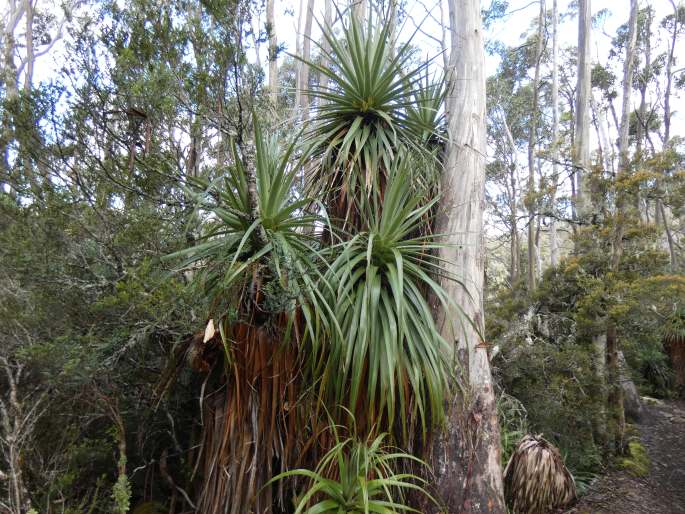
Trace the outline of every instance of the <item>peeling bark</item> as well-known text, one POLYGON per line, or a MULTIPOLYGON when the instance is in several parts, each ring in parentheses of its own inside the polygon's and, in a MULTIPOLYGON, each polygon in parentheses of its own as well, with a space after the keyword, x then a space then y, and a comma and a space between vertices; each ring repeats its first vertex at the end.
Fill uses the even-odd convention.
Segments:
POLYGON ((423 504, 421 512, 432 514, 439 512, 460 513, 505 513, 500 459, 501 451, 494 392, 486 344, 481 337, 484 325, 483 313, 484 245, 483 227, 486 135, 485 126, 485 78, 480 6, 478 0, 450 0, 449 6, 452 41, 446 105, 448 124, 448 147, 442 182, 443 193, 437 224, 437 233, 449 234, 445 242, 455 246, 441 250, 440 257, 446 260, 446 271, 460 277, 465 287, 450 281, 443 281, 442 286, 473 322, 473 326, 465 321, 458 312, 435 306, 436 319, 445 339, 453 345, 450 357, 460 361, 466 394, 457 393, 449 400, 447 429, 435 439, 432 449, 432 460, 435 476, 433 483, 444 504, 441 508, 423 504))

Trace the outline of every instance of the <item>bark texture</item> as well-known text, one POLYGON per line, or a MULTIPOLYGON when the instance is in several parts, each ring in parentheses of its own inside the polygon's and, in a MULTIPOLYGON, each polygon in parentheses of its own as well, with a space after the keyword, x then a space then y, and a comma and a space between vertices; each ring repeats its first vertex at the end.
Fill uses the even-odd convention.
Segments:
POLYGON ((453 344, 455 361, 459 361, 465 393, 455 394, 449 403, 447 429, 434 440, 432 455, 435 487, 444 504, 441 509, 424 505, 421 511, 427 513, 447 512, 452 514, 471 513, 505 513, 500 459, 500 442, 495 400, 487 348, 479 333, 483 331, 483 306, 484 250, 483 227, 486 134, 485 125, 485 84, 483 42, 479 0, 450 0, 449 7, 452 42, 449 75, 449 87, 446 103, 449 137, 442 187, 443 193, 437 232, 448 235, 446 242, 455 246, 441 250, 441 258, 446 260, 446 271, 460 278, 466 288, 454 282, 444 281, 442 285, 454 300, 473 321, 473 327, 455 310, 446 311, 436 305, 436 318, 447 341, 453 344))
POLYGON ((590 130, 591 56, 590 42, 591 38, 591 0, 579 0, 578 6, 579 10, 578 52, 576 100, 575 107, 575 125, 574 132, 575 136, 573 158, 575 172, 577 179, 576 202, 576 211, 578 218, 582 221, 586 221, 590 214, 590 198, 587 175, 590 168, 590 130))

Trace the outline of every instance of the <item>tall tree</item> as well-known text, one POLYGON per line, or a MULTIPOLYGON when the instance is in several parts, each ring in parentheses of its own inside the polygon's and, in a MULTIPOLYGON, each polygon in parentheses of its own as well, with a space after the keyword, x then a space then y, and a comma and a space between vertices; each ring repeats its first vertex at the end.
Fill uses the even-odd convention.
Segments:
MULTIPOLYGON (((558 0, 553 0, 552 17, 552 89, 551 93, 552 111, 552 140, 551 147, 552 169, 552 179, 550 200, 551 208, 554 208, 556 195, 559 179, 558 165, 559 157, 559 86, 558 59, 558 23, 559 19, 558 8, 558 0)), ((557 230, 556 216, 554 212, 550 218, 549 228, 550 250, 550 260, 553 267, 557 267, 559 260, 559 244, 557 230)))
MULTIPOLYGON (((631 94, 633 83, 638 9, 637 0, 631 0, 630 16, 628 26, 628 36, 624 64, 621 121, 619 135, 619 165, 617 177, 614 229, 612 248, 611 267, 614 272, 618 272, 623 252, 623 238, 625 230, 626 218, 626 208, 625 193, 621 184, 621 179, 625 179, 630 172, 629 145, 629 129, 631 109, 631 94)), ((619 367, 619 344, 615 319, 609 317, 608 321, 606 343, 606 358, 609 387, 609 393, 608 400, 611 419, 611 436, 617 450, 622 449, 625 426, 625 416, 623 406, 623 395, 619 367)))
MULTIPOLYGON (((483 301, 484 251, 483 217, 484 205, 486 115, 484 57, 479 0, 449 0, 451 48, 446 105, 448 136, 446 161, 442 178, 442 193, 437 233, 448 234, 445 241, 451 245, 439 253, 445 264, 445 271, 461 278, 465 287, 447 280, 442 284, 459 309, 435 306, 438 323, 445 339, 452 345, 453 359, 458 360, 465 371, 461 378, 469 392, 464 396, 454 396, 448 407, 448 423, 445 432, 437 437, 433 449, 434 484, 449 513, 505 513, 500 458, 500 441, 495 399, 487 347, 482 338, 484 324, 483 301), (468 316, 473 323, 464 322, 463 315, 468 316)), ((424 508, 424 512, 445 512, 433 508, 424 508)))
POLYGON ((300 63, 298 79, 298 88, 300 91, 300 103, 298 107, 301 111, 304 119, 308 118, 309 102, 309 97, 306 92, 309 86, 309 79, 310 67, 306 63, 310 61, 311 51, 311 37, 313 18, 314 0, 307 0, 304 28, 302 47, 302 52, 301 56, 304 62, 300 63))
MULTIPOLYGON (((324 27, 331 28, 333 24, 333 11, 332 0, 325 0, 324 11, 324 27)), ((324 36, 321 43, 322 56, 321 54, 322 62, 322 66, 326 67, 330 65, 327 56, 330 51, 330 44, 324 36)), ((324 91, 327 89, 329 81, 328 76, 324 73, 319 73, 319 82, 320 88, 324 91)))
MULTIPOLYGON (((662 26, 670 30, 669 46, 667 51, 666 72, 666 83, 664 95, 664 124, 663 145, 665 149, 671 148, 671 128, 672 116, 671 101, 674 73, 673 67, 675 62, 675 50, 678 37, 685 27, 685 7, 681 4, 676 5, 675 0, 669 0, 674 12, 662 21, 662 26)), ((666 209, 661 198, 657 197, 655 203, 656 211, 656 219, 661 218, 667 238, 671 269, 675 270, 677 265, 676 244, 672 232, 669 226, 669 221, 666 209)))
POLYGON ((278 67, 277 58, 278 44, 275 19, 275 0, 267 0, 266 11, 267 9, 267 29, 269 41, 269 49, 268 53, 269 67, 269 95, 272 104, 276 107, 278 95, 278 67))
POLYGON ((18 99, 17 68, 15 60, 16 42, 14 33, 25 13, 25 2, 18 3, 14 0, 9 0, 7 13, 3 16, 2 37, 2 60, 0 72, 0 81, 4 89, 4 108, 2 112, 2 117, 0 131, 0 148, 2 163, 2 185, 6 185, 11 195, 16 196, 17 181, 10 166, 10 144, 13 137, 12 126, 11 105, 18 99))
POLYGON ((34 9, 33 0, 25 0, 26 22, 25 34, 26 54, 26 60, 24 84, 24 91, 29 92, 32 84, 35 58, 34 45, 34 33, 33 29, 34 15, 34 9))
POLYGON ((527 200, 528 216, 528 255, 527 280, 529 294, 534 291, 536 283, 536 273, 537 249, 535 233, 536 225, 535 176, 535 169, 536 159, 535 152, 537 141, 537 127, 539 115, 539 84, 544 32, 545 8, 545 0, 540 0, 539 5, 538 28, 536 39, 535 64, 534 80, 532 86, 532 103, 531 107, 527 154, 528 160, 528 196, 527 200))
POLYGON ((591 0, 579 0, 578 5, 579 12, 578 25, 577 85, 576 90, 573 162, 576 179, 576 213, 581 221, 587 221, 590 209, 590 198, 587 175, 590 169, 590 105, 591 83, 591 56, 590 52, 591 36, 591 0))
MULTIPOLYGON (((298 13, 299 13, 296 32, 296 50, 295 57, 301 59, 303 52, 303 45, 304 39, 302 34, 304 15, 305 17, 305 0, 300 0, 298 13)), ((295 75, 295 94, 294 105, 295 109, 298 109, 301 103, 301 68, 305 66, 303 62, 297 59, 295 75)))
POLYGON ((676 5, 675 0, 669 0, 674 12, 664 20, 663 25, 671 29, 666 68, 666 86, 664 94, 664 145, 668 146, 670 142, 670 133, 672 112, 671 109, 671 100, 674 74, 673 67, 675 60, 675 52, 678 36, 685 26, 685 8, 682 4, 676 5))

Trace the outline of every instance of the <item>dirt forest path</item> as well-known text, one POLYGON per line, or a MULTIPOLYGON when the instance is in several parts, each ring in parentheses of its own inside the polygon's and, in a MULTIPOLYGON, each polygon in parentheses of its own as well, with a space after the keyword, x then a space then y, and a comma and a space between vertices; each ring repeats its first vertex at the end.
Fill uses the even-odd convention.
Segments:
POLYGON ((643 414, 639 424, 640 440, 647 450, 651 463, 649 474, 643 477, 635 477, 624 471, 615 471, 600 479, 568 514, 685 514, 685 402, 669 402, 659 405, 645 405, 643 414))

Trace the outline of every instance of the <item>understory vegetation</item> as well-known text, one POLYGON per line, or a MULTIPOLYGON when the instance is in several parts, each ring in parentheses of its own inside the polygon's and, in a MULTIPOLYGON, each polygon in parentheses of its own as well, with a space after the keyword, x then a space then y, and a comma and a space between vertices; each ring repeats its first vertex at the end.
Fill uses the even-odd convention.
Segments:
MULTIPOLYGON (((199 513, 207 514, 470 513, 491 498, 494 512, 525 505, 565 506, 612 466, 647 475, 651 463, 632 426, 640 420, 640 395, 668 401, 685 396, 685 141, 680 133, 685 75, 678 52, 685 32, 685 5, 676 2, 666 10, 631 0, 631 18, 598 48, 609 55, 603 64, 574 46, 559 46, 557 24, 583 24, 582 0, 559 9, 543 2, 519 41, 480 40, 480 13, 486 35, 519 12, 516 2, 449 0, 441 23, 420 2, 383 0, 363 2, 301 1, 296 42, 284 33, 293 13, 276 0, 66 1, 61 7, 37 0, 15 1, 1 8, 0 129, 0 514, 199 513), (546 451, 544 497, 524 500, 526 451, 546 451), (511 457, 519 476, 498 480, 511 457), (484 50, 499 64, 486 80, 484 50), (477 31, 457 15, 475 12, 477 31), (460 46, 467 26, 476 43, 460 46), (482 74, 475 96, 467 89, 482 74)), ((611 22, 611 11, 594 7, 595 24, 611 22)))

